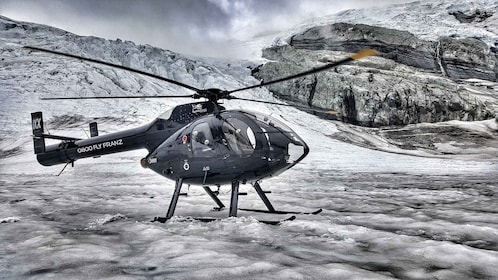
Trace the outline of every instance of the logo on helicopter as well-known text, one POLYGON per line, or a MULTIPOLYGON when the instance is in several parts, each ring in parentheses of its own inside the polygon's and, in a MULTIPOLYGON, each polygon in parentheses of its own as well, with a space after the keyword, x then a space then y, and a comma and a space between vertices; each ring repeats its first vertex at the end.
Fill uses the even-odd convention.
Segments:
POLYGON ((33 119, 32 122, 32 126, 33 130, 41 129, 42 127, 42 123, 41 125, 42 119, 40 118, 35 118, 37 119, 33 119))
POLYGON ((204 109, 203 104, 192 104, 192 113, 206 113, 208 111, 207 108, 205 108, 204 109))
POLYGON ((119 139, 115 140, 104 142, 86 146, 81 147, 77 149, 77 153, 81 153, 90 152, 95 150, 99 150, 123 145, 123 141, 122 139, 119 139))

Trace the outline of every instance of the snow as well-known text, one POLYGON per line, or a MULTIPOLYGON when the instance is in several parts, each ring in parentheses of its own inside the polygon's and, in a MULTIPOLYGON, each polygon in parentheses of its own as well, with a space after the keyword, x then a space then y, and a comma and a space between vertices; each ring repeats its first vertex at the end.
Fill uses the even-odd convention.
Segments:
POLYGON ((0 223, 14 223, 19 221, 21 219, 18 217, 8 217, 0 219, 0 223))
POLYGON ((314 18, 301 22, 286 30, 254 38, 250 41, 241 43, 240 50, 248 57, 255 59, 261 59, 261 49, 271 45, 286 45, 291 36, 303 32, 312 27, 326 25, 340 22, 356 24, 366 24, 407 31, 424 40, 435 41, 440 37, 450 36, 456 38, 464 38, 468 37, 479 38, 490 46, 496 47, 498 40, 497 17, 498 3, 494 0, 479 0, 465 1, 443 0, 432 0, 428 1, 415 1, 407 3, 392 5, 387 8, 383 6, 348 10, 332 15, 314 18), (450 13, 458 11, 468 14, 473 14, 476 10, 493 13, 493 16, 481 22, 461 23, 450 13))
POLYGON ((472 24, 459 23, 450 12, 460 11, 470 14, 477 9, 483 11, 496 12, 498 4, 495 0, 459 1, 459 3, 449 0, 442 1, 415 1, 410 3, 394 5, 389 9, 381 8, 376 8, 344 11, 333 16, 310 20, 310 25, 321 25, 332 22, 337 22, 360 23, 398 29, 407 31, 424 39, 434 41, 443 36, 472 37, 480 38, 492 46, 498 38, 497 30, 487 30, 483 27, 472 24))
MULTIPOLYGON (((213 211, 214 203, 201 188, 186 187, 189 196, 180 198, 175 217, 164 224, 150 222, 154 217, 165 215, 175 184, 152 171, 140 167, 139 160, 146 155, 145 149, 78 161, 56 178, 63 166, 43 167, 37 163, 33 154, 29 113, 42 110, 50 133, 86 138, 87 123, 97 119, 102 134, 145 124, 170 107, 191 100, 96 100, 51 102, 39 100, 43 96, 167 94, 185 94, 190 92, 141 76, 40 53, 30 53, 20 47, 26 43, 38 43, 39 38, 71 50, 93 50, 97 57, 119 61, 122 57, 110 53, 108 45, 95 38, 73 38, 55 30, 39 28, 35 36, 12 36, 12 31, 0 31, 0 49, 3 59, 0 63, 0 132, 0 278, 13 279, 351 279, 491 279, 498 275, 498 213, 496 209, 498 193, 498 157, 464 157, 457 155, 436 158, 426 151, 419 151, 417 156, 408 155, 372 134, 359 131, 356 136, 384 145, 384 151, 370 149, 337 140, 340 124, 320 119, 293 108, 226 100, 224 106, 231 109, 249 109, 277 117, 294 129, 311 147, 311 152, 301 163, 282 175, 262 181, 263 189, 272 191, 270 199, 278 210, 313 211, 322 207, 323 212, 317 215, 298 215, 297 219, 275 226, 259 223, 256 219, 277 219, 276 215, 258 214, 239 211, 240 217, 227 219, 228 210, 213 211), (207 223, 187 219, 193 217, 208 216, 222 219, 207 223)), ((160 52, 156 60, 134 55, 132 64, 147 65, 168 77, 175 77, 202 87, 218 86, 229 89, 257 83, 249 74, 251 62, 188 58, 170 53, 169 60, 160 52)), ((249 185, 241 185, 241 191, 249 194, 240 198, 240 207, 264 209, 264 205, 249 185)), ((492 120, 478 123, 450 123, 485 134, 496 132, 496 123, 492 120)), ((237 93, 240 97, 276 101, 265 89, 237 93)), ((227 205, 230 199, 230 187, 222 186, 219 197, 227 205)), ((135 53, 138 47, 128 42, 120 46, 135 53)))
MULTIPOLYGON (((276 219, 272 216, 239 211, 240 218, 226 218, 227 211, 213 211, 214 203, 200 188, 190 187, 188 196, 180 198, 176 217, 164 224, 149 222, 156 216, 165 214, 173 189, 173 182, 139 166, 138 160, 146 154, 144 150, 79 161, 59 177, 55 177, 61 167, 46 168, 35 163, 28 134, 24 133, 26 142, 20 144, 21 152, 0 160, 2 190, 0 195, 2 219, 15 216, 18 222, 1 224, 2 258, 0 264, 0 274, 10 278, 32 277, 45 279, 58 278, 86 279, 90 278, 143 279, 150 278, 215 279, 364 279, 491 278, 498 274, 495 264, 498 260, 498 216, 496 206, 498 165, 496 160, 474 160, 451 158, 416 157, 367 149, 331 139, 336 130, 333 124, 290 108, 277 108, 274 113, 285 116, 285 120, 311 147, 311 153, 303 162, 282 175, 262 182, 263 188, 271 190, 270 198, 276 208, 309 211, 321 208, 325 210, 319 215, 299 215, 297 219, 275 227, 259 223, 254 219, 276 219), (184 220, 190 216, 210 216, 224 219, 209 223, 184 220)), ((249 186, 243 185, 241 190, 249 193, 240 199, 240 207, 263 208, 263 204, 249 186)), ((222 186, 219 198, 228 204, 230 193, 228 186, 222 186)), ((119 124, 108 122, 104 129, 120 130, 119 124)), ((271 107, 257 104, 260 111, 271 111, 271 107)), ((227 106, 244 106, 236 102, 227 102, 227 106)), ((145 106, 148 101, 140 100, 136 106, 145 106)), ((115 114, 124 113, 124 109, 116 108, 115 114)))
POLYGON ((340 139, 361 146, 388 152, 402 154, 425 157, 454 158, 456 154, 460 158, 484 159, 482 158, 493 159, 498 158, 498 139, 497 141, 498 123, 496 120, 491 120, 468 122, 457 120, 437 123, 422 123, 409 125, 402 127, 365 128, 335 121, 334 123, 340 132, 332 135, 333 138, 340 139), (452 130, 452 136, 446 135, 441 131, 452 130))

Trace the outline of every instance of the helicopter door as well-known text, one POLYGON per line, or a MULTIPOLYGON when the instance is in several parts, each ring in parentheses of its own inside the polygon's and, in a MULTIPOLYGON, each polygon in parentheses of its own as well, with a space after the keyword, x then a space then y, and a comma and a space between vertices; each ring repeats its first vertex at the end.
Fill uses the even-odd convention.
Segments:
POLYGON ((201 123, 193 128, 191 136, 191 140, 192 150, 194 157, 212 157, 216 155, 216 148, 213 137, 210 127, 208 123, 201 123))

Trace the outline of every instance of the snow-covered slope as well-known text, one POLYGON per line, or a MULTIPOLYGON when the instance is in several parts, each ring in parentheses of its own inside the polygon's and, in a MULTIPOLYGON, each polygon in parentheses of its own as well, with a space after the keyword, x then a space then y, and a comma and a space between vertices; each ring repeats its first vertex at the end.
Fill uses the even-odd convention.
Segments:
POLYGON ((299 23, 289 29, 253 38, 249 41, 242 43, 240 49, 254 60, 261 60, 261 49, 273 45, 286 45, 291 36, 301 33, 310 28, 316 26, 326 25, 339 22, 357 24, 359 23, 407 31, 417 36, 421 39, 433 41, 442 36, 452 36, 456 38, 475 37, 481 39, 489 45, 496 47, 498 43, 498 2, 494 0, 479 0, 465 1, 443 0, 432 0, 428 1, 415 1, 408 3, 392 5, 388 7, 373 7, 362 9, 347 10, 332 15, 310 19, 299 23), (468 23, 460 23, 452 13, 459 12, 469 15, 473 15, 476 11, 489 12, 492 16, 482 21, 478 20, 468 23))
MULTIPOLYGON (((311 152, 303 162, 282 175, 263 182, 263 187, 272 191, 271 198, 278 209, 311 210, 323 208, 323 213, 315 216, 301 216, 278 227, 261 224, 244 212, 240 217, 205 223, 174 219, 164 224, 149 223, 152 217, 164 214, 173 190, 173 183, 150 171, 140 168, 138 161, 147 152, 137 151, 78 161, 59 177, 54 176, 62 167, 43 167, 36 163, 32 150, 30 112, 43 110, 50 133, 84 137, 88 122, 98 119, 102 134, 146 123, 170 107, 191 100, 43 101, 39 97, 60 96, 186 94, 185 90, 141 76, 105 67, 26 50, 23 45, 45 46, 140 68, 202 88, 215 86, 230 89, 258 82, 249 75, 252 63, 245 61, 224 61, 185 57, 174 53, 132 43, 77 36, 57 29, 0 18, 0 249, 0 278, 85 279, 144 279, 165 278, 188 279, 377 279, 469 279, 492 278, 498 275, 498 224, 496 208, 498 163, 495 159, 474 159, 415 157, 367 149, 332 139, 339 132, 334 124, 292 108, 233 101, 224 104, 230 108, 245 108, 276 116, 293 128, 311 146, 311 152)), ((176 213, 181 216, 227 216, 227 211, 212 212, 213 201, 198 188, 190 188, 188 197, 181 197, 176 213)), ((248 185, 241 188, 250 194, 240 198, 241 207, 262 208, 262 203, 248 185)), ((240 97, 275 100, 265 89, 240 92, 240 97)), ((220 200, 229 201, 229 189, 221 187, 220 200)), ((361 130, 361 137, 370 136, 361 130)))
POLYGON ((425 40, 429 40, 433 41, 442 36, 467 37, 473 37, 481 39, 491 46, 495 46, 498 42, 498 2, 495 0, 478 0, 466 1, 438 0, 436 1, 418 1, 402 4, 393 5, 388 8, 383 7, 348 10, 329 16, 311 19, 277 35, 275 42, 277 44, 284 44, 291 35, 300 33, 311 27, 329 24, 337 22, 354 23, 359 23, 407 31, 425 40), (492 16, 483 20, 478 20, 468 23, 460 23, 452 13, 461 12, 468 15, 474 14, 477 10, 484 12, 489 12, 492 16))
MULTIPOLYGON (((191 100, 131 100, 51 101, 40 101, 41 97, 132 95, 179 95, 192 94, 191 91, 146 77, 119 70, 92 64, 23 49, 24 45, 39 46, 82 55, 144 70, 200 88, 218 87, 225 89, 231 89, 258 82, 249 75, 252 63, 244 61, 215 61, 207 59, 190 58, 168 51, 146 46, 138 46, 131 42, 113 41, 92 37, 82 37, 51 27, 27 23, 18 23, 5 18, 0 18, 0 43, 2 58, 0 72, 2 79, 1 96, 2 100, 0 116, 3 125, 0 129, 9 139, 17 130, 27 136, 29 119, 25 112, 43 110, 47 120, 55 116, 74 115, 81 115, 87 118, 99 118, 114 117, 123 122, 139 123, 150 120, 175 104, 188 102, 191 100)), ((248 93, 241 93, 242 96, 258 98, 262 95, 271 97, 266 90, 256 90, 248 93)))

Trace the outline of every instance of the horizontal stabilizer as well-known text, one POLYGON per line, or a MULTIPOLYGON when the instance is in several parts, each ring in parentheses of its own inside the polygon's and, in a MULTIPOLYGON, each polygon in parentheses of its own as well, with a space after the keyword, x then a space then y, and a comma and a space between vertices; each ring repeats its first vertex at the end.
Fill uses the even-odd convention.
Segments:
POLYGON ((76 138, 72 137, 62 136, 47 134, 43 134, 39 136, 43 136, 41 137, 45 138, 59 140, 67 141, 72 142, 79 140, 83 140, 80 138, 76 138))

